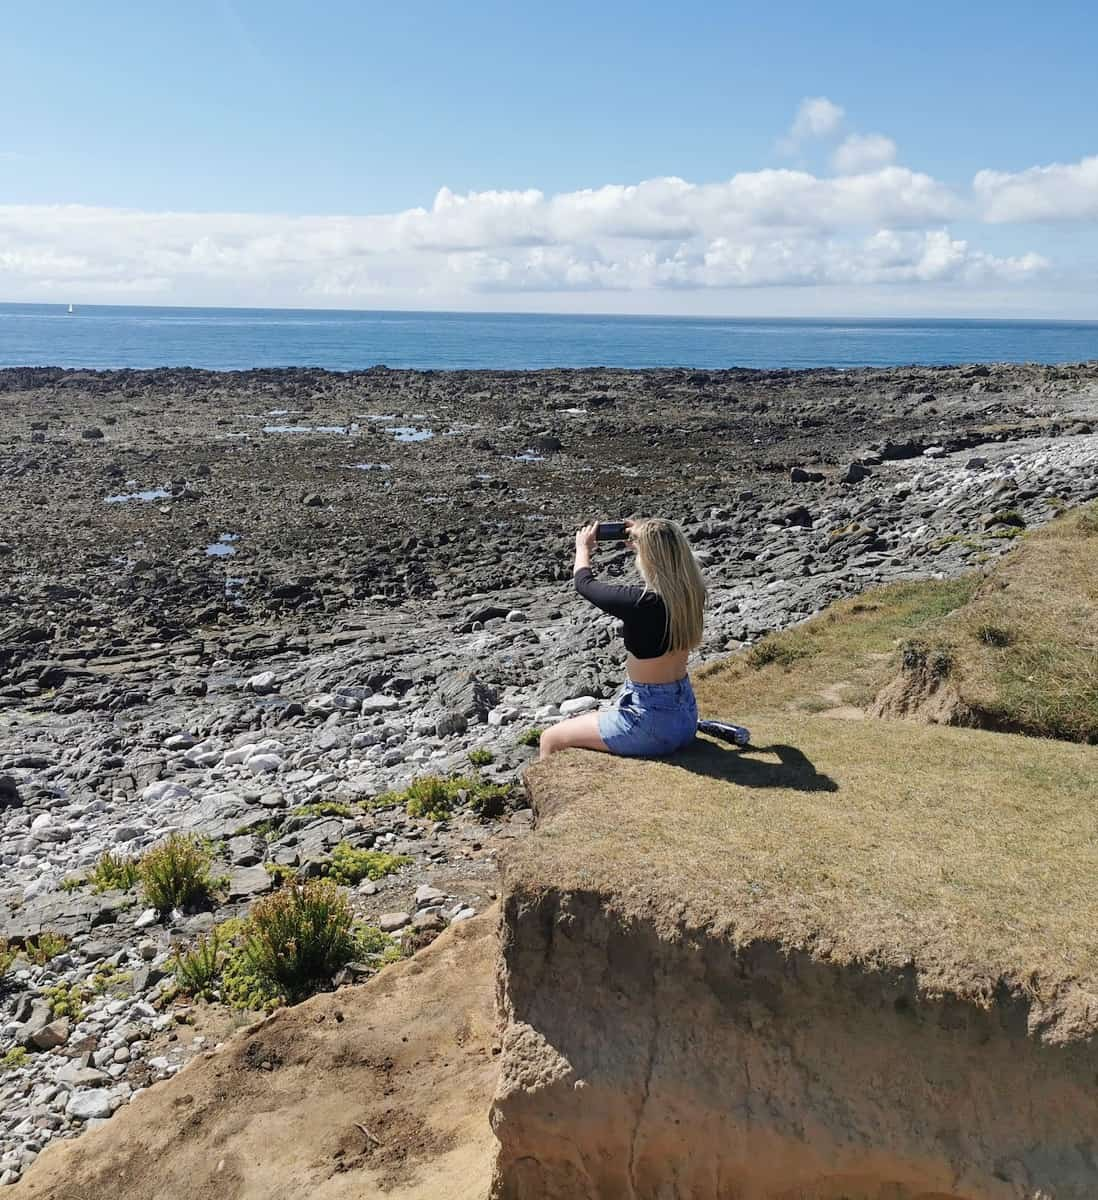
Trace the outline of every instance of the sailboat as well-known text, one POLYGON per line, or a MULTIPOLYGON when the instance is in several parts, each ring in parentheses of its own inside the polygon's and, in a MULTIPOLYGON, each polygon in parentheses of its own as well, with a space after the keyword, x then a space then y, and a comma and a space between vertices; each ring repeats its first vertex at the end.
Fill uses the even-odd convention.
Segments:
POLYGON ((73 305, 70 303, 68 306, 68 314, 73 314, 74 310, 73 305))

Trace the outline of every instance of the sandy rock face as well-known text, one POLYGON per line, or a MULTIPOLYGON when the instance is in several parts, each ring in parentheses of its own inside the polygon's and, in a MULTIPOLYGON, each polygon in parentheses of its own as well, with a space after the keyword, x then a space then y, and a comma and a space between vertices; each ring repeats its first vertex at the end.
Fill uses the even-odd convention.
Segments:
POLYGON ((1092 1087, 1098 1056, 1093 1046, 1042 1044, 1024 1002, 1010 999, 983 1009, 957 999, 921 1000, 907 973, 844 967, 761 940, 738 950, 720 933, 665 928, 597 890, 564 892, 512 878, 506 903, 499 987, 506 1030, 492 1120, 500 1148, 492 1195, 495 1200, 990 1200, 1085 1200, 1098 1187, 1098 1100, 1092 1087))

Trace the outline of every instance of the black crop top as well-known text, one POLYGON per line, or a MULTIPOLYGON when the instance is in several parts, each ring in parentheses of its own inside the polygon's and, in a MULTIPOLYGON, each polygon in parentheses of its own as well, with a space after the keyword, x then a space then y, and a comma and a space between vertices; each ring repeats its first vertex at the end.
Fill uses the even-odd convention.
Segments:
POLYGON ((624 642, 627 650, 638 659, 655 658, 667 653, 667 623, 666 608, 660 596, 639 586, 622 586, 603 583, 593 576, 592 568, 584 567, 574 573, 574 582, 577 592, 598 608, 620 619, 624 624, 624 642))

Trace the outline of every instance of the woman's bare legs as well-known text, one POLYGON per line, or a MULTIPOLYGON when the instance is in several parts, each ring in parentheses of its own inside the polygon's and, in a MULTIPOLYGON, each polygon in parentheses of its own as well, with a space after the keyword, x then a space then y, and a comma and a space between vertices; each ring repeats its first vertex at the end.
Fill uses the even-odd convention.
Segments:
POLYGON ((548 728, 541 734, 539 759, 545 759, 555 752, 572 747, 590 749, 608 753, 610 752, 599 734, 598 712, 589 712, 560 722, 548 728))

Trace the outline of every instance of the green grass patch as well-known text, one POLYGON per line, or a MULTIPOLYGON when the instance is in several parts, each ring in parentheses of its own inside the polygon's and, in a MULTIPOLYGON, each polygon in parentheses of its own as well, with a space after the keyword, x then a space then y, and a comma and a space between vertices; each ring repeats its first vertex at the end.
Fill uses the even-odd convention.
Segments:
POLYGON ((8 1050, 0 1059, 0 1071, 17 1069, 26 1065, 29 1059, 29 1054, 26 1048, 19 1045, 8 1050))
POLYGON ((355 885, 364 879, 377 880, 395 872, 411 861, 410 857, 390 854, 374 850, 356 848, 344 840, 334 847, 330 861, 324 866, 327 877, 340 884, 355 885))
POLYGON ((344 802, 332 801, 316 801, 295 807, 289 811, 288 816, 302 818, 335 817, 349 818, 355 815, 356 810, 350 805, 344 802))
POLYGON ((471 765, 478 767, 489 765, 494 761, 494 756, 492 752, 485 748, 473 748, 468 753, 468 758, 471 765))
POLYGON ((0 981, 2 981, 16 958, 18 953, 16 949, 10 945, 6 939, 0 939, 0 981))
POLYGON ((517 738, 517 744, 535 748, 539 746, 541 736, 544 731, 542 728, 533 727, 526 730, 517 738))

